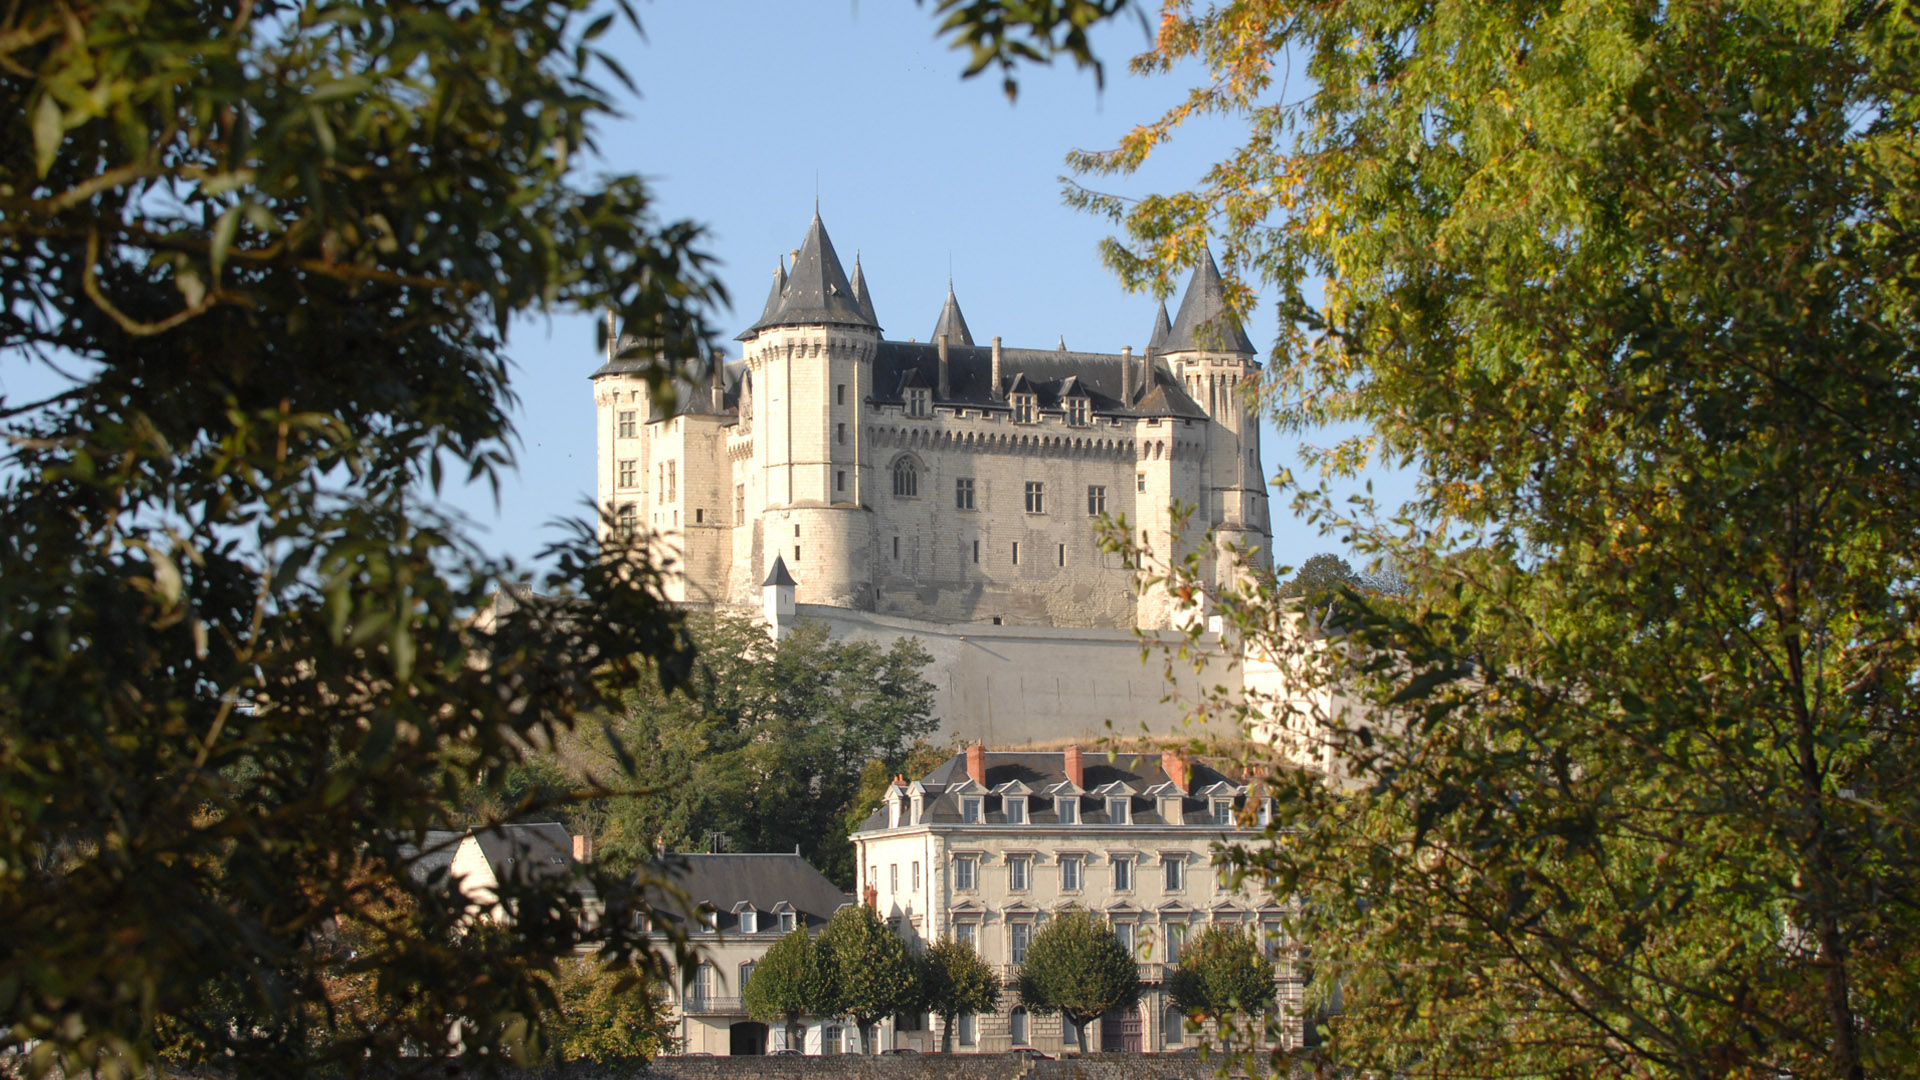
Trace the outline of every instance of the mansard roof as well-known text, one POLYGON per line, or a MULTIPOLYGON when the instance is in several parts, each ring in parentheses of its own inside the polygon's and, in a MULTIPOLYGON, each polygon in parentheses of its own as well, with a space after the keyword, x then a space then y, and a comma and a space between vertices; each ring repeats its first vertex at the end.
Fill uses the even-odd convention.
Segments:
MULTIPOLYGON (((720 933, 737 930, 738 913, 748 910, 767 912, 794 910, 803 926, 821 927, 838 908, 852 901, 800 855, 789 853, 749 854, 723 853, 719 854, 669 854, 653 861, 651 871, 685 894, 684 902, 661 891, 649 890, 649 897, 662 917, 682 922, 700 909, 722 914, 717 920, 720 933)), ((764 926, 759 933, 773 933, 777 928, 764 926)))
POLYGON ((777 311, 755 323, 746 333, 751 334, 776 326, 833 324, 878 328, 876 320, 862 307, 839 261, 817 210, 786 280, 777 311))
POLYGON ((959 308, 951 281, 944 305, 929 340, 936 343, 942 334, 948 335, 949 346, 971 346, 975 344, 965 320, 959 308))
MULTIPOLYGON (((1122 355, 1066 352, 1047 349, 1002 348, 1002 383, 1024 375, 1023 392, 1035 392, 1040 407, 1057 409, 1068 392, 1086 396, 1095 415, 1204 419, 1207 413, 1189 397, 1177 379, 1161 365, 1154 366, 1152 383, 1142 393, 1144 357, 1133 356, 1136 401, 1131 405, 1122 404, 1122 355)), ((938 386, 938 347, 933 343, 881 341, 873 356, 875 400, 882 403, 904 403, 900 389, 910 373, 916 373, 921 385, 938 386)), ((1008 410, 1010 402, 993 394, 991 347, 949 346, 949 393, 935 404, 1008 410)))
MULTIPOLYGON (((982 825, 1006 825, 1004 809, 997 795, 1037 790, 1052 799, 1075 798, 1091 793, 1097 801, 1078 809, 1075 826, 1114 824, 1149 826, 1169 824, 1156 801, 1133 806, 1126 822, 1110 820, 1104 798, 1126 796, 1163 790, 1168 797, 1182 797, 1186 827, 1215 828, 1205 816, 1206 800, 1201 791, 1223 784, 1233 785, 1233 779, 1203 762, 1189 759, 1187 770, 1190 795, 1183 795, 1165 772, 1160 755, 1083 756, 1081 788, 1075 788, 1067 774, 1064 752, 985 752, 984 757, 986 786, 975 784, 967 772, 966 753, 955 754, 917 782, 926 789, 922 820, 936 825, 962 823, 958 796, 988 797, 982 811, 982 825)), ((1030 800, 1024 826, 1059 825, 1058 811, 1051 803, 1034 807, 1030 800)), ((890 826, 883 806, 861 823, 859 831, 882 830, 890 826)))
POLYGON ((1164 353, 1207 352, 1253 355, 1255 350, 1240 323, 1227 306, 1224 288, 1215 262, 1209 248, 1203 252, 1204 258, 1195 268, 1163 349, 1155 349, 1164 353))

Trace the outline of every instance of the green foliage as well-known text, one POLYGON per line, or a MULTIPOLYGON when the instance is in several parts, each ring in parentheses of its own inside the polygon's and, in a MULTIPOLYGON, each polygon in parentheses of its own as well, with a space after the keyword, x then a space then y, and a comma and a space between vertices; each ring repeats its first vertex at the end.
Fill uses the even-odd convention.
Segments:
POLYGON ((969 78, 993 66, 1001 70, 1003 86, 1010 102, 1017 96, 1016 68, 1023 62, 1049 63, 1058 56, 1070 56, 1080 68, 1092 69, 1097 84, 1103 80, 1104 68, 1093 51, 1087 31, 1133 6, 1133 0, 935 0, 935 11, 944 17, 939 30, 951 38, 953 48, 969 53, 964 75, 969 78))
POLYGON ((917 966, 901 938, 864 904, 852 904, 835 912, 822 936, 821 945, 831 952, 837 972, 838 1004, 840 1011, 856 1019, 866 1053, 876 1053, 872 1036, 873 1024, 885 1016, 920 1008, 921 996, 917 966))
POLYGON ((743 992, 743 1005, 749 1016, 767 1023, 785 1022, 788 1030, 788 1046, 798 1048, 804 1033, 799 1021, 806 1016, 826 1017, 841 1014, 837 960, 824 942, 813 939, 804 926, 797 926, 763 954, 743 992))
MULTIPOLYGON (((708 338, 701 311, 719 297, 691 224, 656 222, 638 177, 588 177, 576 168, 610 102, 596 79, 615 71, 593 43, 610 21, 578 2, 360 5, 329 0, 104 0, 8 5, 0 25, 0 348, 68 374, 69 386, 49 401, 5 401, 0 500, 0 1051, 31 1049, 31 1068, 137 1070, 164 1044, 183 1057, 257 1075, 297 1074, 333 1062, 454 1053, 527 1056, 541 1045, 539 974, 588 935, 605 939, 617 964, 637 955, 620 918, 583 932, 572 882, 507 889, 520 915, 509 939, 453 948, 465 904, 444 883, 413 880, 402 844, 452 821, 452 801, 645 677, 677 678, 685 642, 646 568, 607 565, 584 526, 552 554, 548 590, 583 602, 533 605, 481 635, 471 617, 514 568, 489 561, 424 503, 448 463, 489 482, 511 461, 505 331, 515 315, 550 307, 613 309, 678 365, 708 338), (357 1015, 329 1004, 342 977, 386 986, 400 1007, 357 1015), (370 929, 350 957, 335 948, 342 922, 370 929)), ((607 876, 594 887, 619 912, 630 884, 607 876)))
POLYGON ((1086 1051, 1085 1025, 1109 1010, 1131 1008, 1138 1000, 1141 988, 1136 962, 1110 926, 1091 912, 1072 908, 1044 922, 1030 944, 1015 987, 1022 1004, 1033 1012, 1059 1012, 1074 1028, 1077 1046, 1086 1051))
POLYGON ((1275 965, 1265 954, 1257 935, 1252 930, 1223 924, 1210 924, 1184 946, 1178 967, 1167 976, 1166 989, 1169 1001, 1182 1011, 1205 1020, 1219 1021, 1222 1034, 1231 1033, 1237 1013, 1243 1018, 1255 1018, 1274 1004, 1277 994, 1275 965))
POLYGON ((560 744, 560 758, 594 778, 619 774, 621 755, 643 763, 638 792, 585 804, 580 822, 599 831, 599 856, 629 866, 657 850, 709 850, 712 833, 725 834, 727 851, 799 851, 843 888, 853 881, 853 854, 845 823, 858 805, 860 818, 874 805, 859 795, 863 767, 887 777, 901 769, 920 738, 934 731, 933 688, 920 673, 931 659, 915 639, 902 640, 885 649, 868 642, 831 642, 822 626, 806 623, 775 645, 760 624, 742 616, 693 620, 689 628, 699 658, 677 692, 635 688, 605 731, 584 731, 560 744))
POLYGON ((611 971, 592 957, 578 957, 561 961, 551 981, 559 1015, 550 1021, 551 1037, 560 1058, 567 1061, 643 1061, 678 1049, 677 1023, 673 1020, 665 983, 641 979, 632 972, 611 971))
POLYGON ((992 1012, 997 1007, 1002 987, 1000 980, 988 963, 968 944, 950 939, 938 941, 928 947, 922 957, 921 988, 926 1008, 941 1017, 943 1022, 943 1052, 951 1052, 951 1037, 956 1018, 961 1015, 992 1012))
POLYGON ((1352 421, 1365 433, 1319 456, 1336 477, 1377 455, 1419 471, 1418 495, 1389 523, 1335 509, 1322 492, 1302 491, 1297 505, 1397 567, 1414 589, 1398 603, 1356 602, 1334 649, 1288 636, 1285 609, 1257 589, 1222 598, 1224 611, 1304 680, 1365 695, 1368 711, 1312 718, 1346 776, 1283 771, 1272 778, 1284 841, 1249 854, 1303 903, 1297 937, 1345 973, 1329 1045, 1344 1066, 1395 1075, 1896 1076, 1919 1069, 1920 891, 1920 514, 1920 305, 1920 27, 1905 6, 1768 3, 1421 5, 1364 2, 1265 10, 1234 3, 1173 11, 1144 70, 1202 62, 1206 81, 1176 113, 1134 131, 1116 152, 1075 157, 1090 174, 1136 169, 1190 112, 1228 113, 1246 123, 1246 140, 1193 191, 1126 203, 1083 189, 1077 201, 1122 220, 1135 243, 1107 255, 1136 284, 1164 285, 1217 226, 1229 268, 1277 289, 1283 326, 1266 385, 1283 428, 1352 421), (1305 66, 1314 91, 1282 109, 1275 76, 1305 66))

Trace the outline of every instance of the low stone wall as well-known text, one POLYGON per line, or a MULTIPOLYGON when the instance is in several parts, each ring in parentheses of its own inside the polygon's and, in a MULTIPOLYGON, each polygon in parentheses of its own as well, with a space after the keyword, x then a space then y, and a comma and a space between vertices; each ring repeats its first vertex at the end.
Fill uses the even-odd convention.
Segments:
POLYGON ((1194 1054, 1131 1054, 1117 1053, 1043 1062, 1012 1054, 982 1054, 874 1056, 848 1055, 820 1056, 664 1057, 645 1064, 576 1064, 512 1073, 516 1080, 1215 1080, 1218 1061, 1204 1063, 1194 1054))

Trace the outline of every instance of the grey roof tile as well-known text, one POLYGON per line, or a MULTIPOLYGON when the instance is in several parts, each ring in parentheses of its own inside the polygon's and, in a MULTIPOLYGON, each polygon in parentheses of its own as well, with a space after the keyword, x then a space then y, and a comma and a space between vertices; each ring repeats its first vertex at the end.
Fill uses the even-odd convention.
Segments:
MULTIPOLYGON (((759 912, 773 912, 783 904, 791 906, 805 926, 813 928, 824 924, 838 908, 852 901, 800 855, 789 853, 727 853, 719 854, 669 854, 651 862, 650 869, 686 894, 686 899, 696 910, 705 907, 718 914, 721 934, 738 928, 738 913, 748 906, 759 912)), ((690 912, 671 910, 679 905, 666 903, 657 891, 652 896, 657 909, 668 908, 663 914, 684 919, 690 912)))
POLYGON ((1165 345, 1171 333, 1171 325, 1164 300, 1159 304, 1155 323, 1148 342, 1148 352, 1157 353, 1165 351, 1165 345))
MULTIPOLYGON (((777 315, 787 282, 787 275, 783 256, 777 265, 772 286, 761 315, 753 327, 758 327, 770 323, 777 315)), ((757 336, 757 329, 750 328, 735 336, 735 340, 747 341, 757 336)), ((856 266, 856 282, 858 279, 858 271, 856 266)))
POLYGON ((854 298, 861 311, 872 325, 878 326, 877 318, 857 251, 855 267, 850 281, 854 298))
MULTIPOLYGON (((1130 407, 1121 405, 1122 356, 1029 349, 1002 349, 1002 371, 1025 376, 1026 387, 1037 394, 1042 409, 1056 409, 1069 388, 1088 397, 1091 410, 1097 415, 1132 417, 1168 416, 1203 420, 1206 415, 1168 371, 1155 366, 1153 386, 1130 407)), ((916 373, 923 387, 938 384, 938 348, 930 343, 882 341, 873 357, 875 400, 884 403, 904 403, 900 391, 910 373, 916 373)), ((949 347, 949 395, 936 403, 1006 410, 1011 403, 991 393, 991 347, 949 347)), ((1130 361, 1139 366, 1142 358, 1134 356, 1130 361)))
POLYGON ((943 307, 929 340, 937 343, 941 334, 947 334, 950 347, 955 346, 971 346, 975 344, 965 320, 959 308, 951 281, 943 307))
POLYGON ((1209 249, 1204 252, 1204 260, 1194 269, 1164 348, 1156 352, 1210 352, 1252 355, 1255 351, 1239 321, 1227 307, 1218 269, 1209 249))
POLYGON ((794 587, 798 584, 791 575, 785 563, 782 555, 776 555, 776 559, 761 587, 794 587))
POLYGON ((769 318, 764 317, 748 329, 754 333, 775 326, 828 324, 877 327, 877 323, 861 307, 839 261, 819 215, 816 211, 787 279, 778 310, 769 318))

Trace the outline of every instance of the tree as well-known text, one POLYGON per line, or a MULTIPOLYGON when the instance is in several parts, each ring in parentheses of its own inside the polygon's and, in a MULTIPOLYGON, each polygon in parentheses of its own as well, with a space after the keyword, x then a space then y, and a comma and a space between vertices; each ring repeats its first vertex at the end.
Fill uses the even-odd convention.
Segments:
POLYGON ((646 1060, 663 1053, 674 1053, 678 1047, 677 1025, 671 1016, 670 1002, 663 983, 641 979, 631 972, 609 971, 594 957, 577 957, 562 961, 551 980, 559 1014, 552 1021, 554 1046, 562 1060, 604 1062, 646 1060))
POLYGON ((1113 153, 1076 156, 1088 177, 1136 169, 1190 112, 1236 115, 1248 137, 1195 191, 1129 201, 1082 189, 1077 200, 1122 222, 1131 241, 1106 250, 1129 281, 1159 285, 1216 230, 1242 305, 1249 276, 1277 290, 1282 329, 1263 387, 1283 429, 1350 421, 1363 433, 1320 458, 1336 478, 1377 453, 1419 472, 1417 496, 1387 522, 1340 511, 1319 491, 1299 491, 1299 505, 1404 573, 1411 596, 1356 604, 1337 649, 1300 647, 1271 597, 1250 589, 1222 603, 1235 623, 1309 676, 1364 692, 1375 708, 1361 717, 1324 719, 1352 783, 1283 770, 1271 777, 1283 843, 1249 854, 1301 903, 1300 941, 1345 972, 1329 1046, 1345 1066, 1378 1073, 1860 1077, 1911 1072, 1920 1056, 1909 989, 1920 972, 1920 784, 1916 769, 1920 517, 1910 512, 1920 467, 1917 151, 1920 145, 1913 25, 1904 10, 1872 5, 1662 4, 1417 6, 1367 2, 1308 7, 1176 6, 1141 69, 1204 63, 1208 78, 1176 112, 1132 132, 1113 153), (1293 60, 1312 77, 1311 94, 1274 82, 1293 60))
POLYGON ((783 1022, 787 1025, 788 1047, 799 1048, 804 1032, 800 1022, 805 1016, 832 1016, 841 1013, 837 963, 825 942, 815 942, 804 926, 797 926, 772 946, 757 964, 743 991, 743 1006, 751 1017, 768 1023, 783 1022))
POLYGON ((592 782, 578 792, 588 797, 620 775, 622 759, 646 760, 645 787, 618 797, 587 800, 574 820, 599 832, 597 851, 622 865, 637 864, 655 850, 708 850, 710 834, 724 834, 733 851, 799 850, 834 881, 851 887, 854 860, 845 821, 866 767, 877 761, 882 776, 904 768, 910 751, 938 726, 932 712, 933 687, 921 674, 931 659, 916 639, 902 639, 884 649, 870 642, 835 642, 816 624, 803 625, 776 644, 761 625, 742 616, 691 620, 688 629, 699 659, 675 692, 636 687, 604 730, 584 730, 560 741, 558 757, 592 782))
POLYGON ((1355 586, 1362 578, 1354 572, 1346 559, 1333 553, 1320 553, 1308 558, 1290 578, 1279 586, 1281 596, 1312 598, 1335 592, 1342 586, 1355 586))
POLYGON ((1254 1017, 1272 1006, 1277 995, 1274 964, 1266 955, 1253 931, 1224 924, 1211 924, 1184 947, 1178 967, 1167 977, 1168 999, 1183 1012, 1217 1023, 1223 1036, 1230 1036, 1234 1014, 1254 1017))
POLYGON ((940 940, 929 946, 922 957, 922 988, 927 1008, 941 1018, 943 1028, 942 1053, 951 1053, 952 1032, 959 1015, 990 1012, 998 1005, 1002 985, 989 964, 968 944, 953 940, 940 940))
POLYGON ((1029 946, 1016 984, 1021 1003, 1033 1013, 1059 1012, 1074 1029, 1076 1045, 1086 1052, 1085 1025, 1108 1011, 1134 1007, 1142 989, 1135 960, 1110 926, 1090 912, 1076 909, 1059 914, 1042 925, 1029 946))
POLYGON ((851 904, 834 913, 822 937, 822 945, 829 950, 835 962, 839 1009, 856 1021, 866 1054, 876 1053, 872 1028, 884 1016, 919 1008, 920 996, 916 966, 902 939, 884 924, 872 909, 862 904, 851 904))

